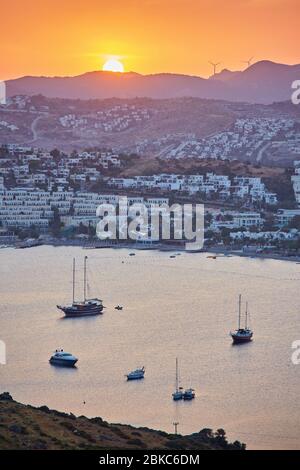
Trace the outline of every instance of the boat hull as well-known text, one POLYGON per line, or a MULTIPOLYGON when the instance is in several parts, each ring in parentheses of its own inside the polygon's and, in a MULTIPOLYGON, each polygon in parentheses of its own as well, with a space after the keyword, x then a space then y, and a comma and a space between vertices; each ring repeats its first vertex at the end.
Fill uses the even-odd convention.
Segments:
POLYGON ((183 399, 183 395, 179 395, 173 394, 172 397, 174 401, 179 401, 183 399))
POLYGON ((130 381, 135 380, 139 380, 144 379, 144 375, 138 376, 128 376, 127 374, 127 380, 130 381))
POLYGON ((189 401, 194 399, 195 397, 195 393, 193 389, 187 389, 183 394, 183 400, 185 401, 189 401))
POLYGON ((92 316, 101 314, 103 310, 103 306, 102 305, 98 305, 98 306, 79 308, 74 307, 70 306, 69 307, 57 306, 57 308, 64 312, 65 316, 68 317, 75 317, 92 316))
POLYGON ((233 342, 233 344, 240 344, 250 342, 252 341, 252 334, 250 335, 241 336, 232 334, 231 335, 233 342))
POLYGON ((69 360, 65 360, 53 358, 52 358, 49 360, 50 364, 57 366, 64 367, 74 367, 78 360, 79 359, 69 360))

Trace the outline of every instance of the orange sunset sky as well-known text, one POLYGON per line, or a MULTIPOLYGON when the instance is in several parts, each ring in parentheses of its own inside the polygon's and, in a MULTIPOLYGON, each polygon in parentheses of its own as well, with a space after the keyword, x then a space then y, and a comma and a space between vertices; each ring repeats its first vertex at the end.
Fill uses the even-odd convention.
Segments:
POLYGON ((255 61, 265 59, 288 63, 300 63, 300 0, 104 0, 15 0, 1 2, 0 55, 0 80, 26 75, 73 75, 93 70, 101 70, 107 56, 118 56, 127 71, 134 71, 142 73, 172 72, 207 76, 211 74, 211 67, 207 61, 222 62, 222 68, 240 69, 246 66, 241 62, 254 55, 255 61))

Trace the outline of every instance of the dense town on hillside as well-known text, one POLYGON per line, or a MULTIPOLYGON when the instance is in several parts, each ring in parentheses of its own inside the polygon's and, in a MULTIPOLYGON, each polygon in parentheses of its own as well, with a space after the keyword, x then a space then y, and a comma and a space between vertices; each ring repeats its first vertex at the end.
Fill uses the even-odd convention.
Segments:
POLYGON ((95 134, 100 129, 105 132, 121 132, 146 120, 150 119, 151 115, 149 110, 146 108, 138 108, 134 105, 122 104, 124 105, 117 105, 105 111, 98 111, 92 116, 77 116, 73 114, 64 115, 58 119, 62 127, 68 128, 74 130, 78 130, 78 132, 87 132, 91 135, 95 134))
POLYGON ((295 107, 291 108, 283 103, 266 106, 197 99, 187 99, 153 100, 145 98, 131 99, 90 100, 92 101, 51 99, 39 95, 33 96, 18 95, 8 98, 7 103, 0 105, 0 140, 4 143, 12 142, 35 144, 40 147, 51 149, 55 140, 57 147, 65 150, 84 149, 89 145, 113 148, 115 152, 137 153, 142 156, 149 155, 167 159, 195 158, 236 159, 254 162, 272 162, 286 167, 299 158, 300 126, 300 117, 295 107))
POLYGON ((216 133, 211 136, 201 139, 197 139, 195 135, 168 135, 154 141, 145 140, 137 145, 137 152, 144 152, 149 149, 159 152, 161 156, 168 159, 175 158, 187 158, 191 157, 202 158, 209 158, 232 159, 237 158, 246 160, 259 161, 265 156, 263 153, 270 152, 278 158, 284 155, 294 155, 295 158, 300 155, 300 127, 299 122, 293 119, 279 118, 238 118, 228 130, 216 133))
POLYGON ((96 215, 96 208, 103 203, 109 203, 117 206, 120 195, 127 196, 129 205, 138 202, 144 202, 151 207, 158 207, 175 202, 205 203, 205 232, 207 246, 215 243, 244 246, 254 245, 258 249, 268 249, 280 246, 285 249, 298 249, 300 229, 300 162, 296 161, 293 175, 289 178, 294 191, 289 207, 281 206, 281 202, 276 192, 269 190, 265 182, 259 177, 219 175, 212 172, 201 174, 170 174, 138 175, 131 177, 120 177, 119 173, 126 163, 122 156, 107 150, 88 150, 81 152, 63 153, 56 149, 50 152, 42 149, 10 144, 2 146, 0 153, 0 208, 1 244, 29 237, 35 238, 51 236, 69 239, 90 239, 95 237, 95 228, 99 219, 96 215))

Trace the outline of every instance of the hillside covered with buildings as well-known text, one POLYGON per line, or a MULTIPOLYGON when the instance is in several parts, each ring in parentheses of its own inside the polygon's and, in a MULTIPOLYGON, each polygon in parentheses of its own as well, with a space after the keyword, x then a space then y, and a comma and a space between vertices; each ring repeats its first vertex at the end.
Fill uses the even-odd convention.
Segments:
POLYGON ((212 99, 188 98, 159 99, 142 98, 128 99, 82 100, 50 98, 40 95, 29 96, 19 94, 8 98, 7 103, 0 105, 0 142, 7 144, 13 142, 18 144, 52 149, 54 145, 66 151, 82 150, 88 147, 112 148, 114 152, 136 153, 145 158, 160 157, 168 160, 181 159, 227 159, 279 165, 285 167, 290 166, 293 161, 300 158, 299 148, 300 136, 300 116, 298 107, 286 102, 265 105, 261 104, 237 103, 212 99))
MULTIPOLYGON (((256 246, 258 250, 299 250, 300 208, 300 166, 297 161, 292 170, 270 169, 252 165, 237 166, 229 161, 221 163, 218 167, 210 166, 214 159, 206 160, 204 165, 187 169, 183 172, 173 173, 167 172, 163 160, 155 161, 154 169, 146 174, 138 174, 141 157, 134 155, 129 156, 99 149, 68 153, 57 150, 49 151, 38 148, 14 145, 6 145, 1 147, 0 164, 0 209, 1 241, 3 245, 17 242, 27 238, 34 238, 46 242, 51 239, 70 240, 74 239, 91 241, 95 239, 96 227, 99 219, 96 214, 98 205, 109 203, 116 207, 121 196, 127 196, 128 205, 145 202, 148 207, 162 208, 166 205, 185 202, 205 204, 205 242, 207 247, 222 244, 231 247, 256 246), (161 167, 161 173, 152 172, 161 167), (125 176, 129 171, 132 176, 125 176)), ((178 160, 175 169, 179 170, 184 159, 178 160)), ((150 230, 146 241, 151 242, 150 230)))

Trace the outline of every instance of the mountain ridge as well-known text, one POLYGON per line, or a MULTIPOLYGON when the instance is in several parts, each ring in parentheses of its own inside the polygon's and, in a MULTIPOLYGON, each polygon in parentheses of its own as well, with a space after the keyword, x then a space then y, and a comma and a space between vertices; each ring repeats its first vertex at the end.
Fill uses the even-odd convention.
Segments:
POLYGON ((163 99, 183 97, 188 97, 268 104, 278 101, 285 101, 290 99, 292 81, 300 79, 300 64, 288 65, 265 60, 256 63, 242 71, 233 71, 225 69, 213 76, 205 78, 194 75, 189 75, 173 73, 160 73, 144 75, 136 72, 117 73, 100 71, 92 71, 73 76, 58 76, 52 77, 38 76, 26 76, 6 81, 8 97, 21 94, 30 96, 40 94, 50 98, 89 99, 126 98, 147 97, 157 99, 163 99))

